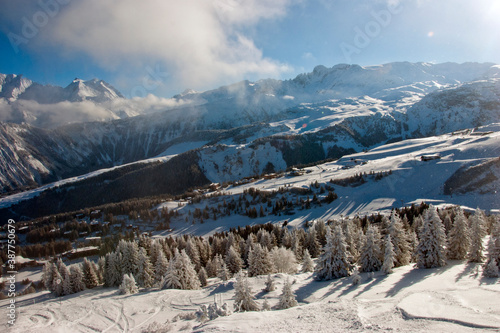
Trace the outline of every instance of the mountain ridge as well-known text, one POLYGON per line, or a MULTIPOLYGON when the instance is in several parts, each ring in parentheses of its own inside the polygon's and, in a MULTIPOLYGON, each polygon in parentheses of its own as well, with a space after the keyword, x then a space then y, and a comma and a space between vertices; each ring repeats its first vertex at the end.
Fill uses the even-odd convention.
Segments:
MULTIPOLYGON (((202 93, 191 92, 174 98, 181 99, 176 105, 163 111, 105 122, 77 123, 50 129, 41 129, 27 124, 21 125, 2 123, 0 130, 1 153, 5 156, 1 163, 0 192, 6 193, 89 172, 164 155, 170 150, 181 153, 198 146, 203 168, 208 168, 207 161, 213 160, 221 171, 219 158, 211 156, 210 147, 225 147, 226 156, 244 151, 251 155, 263 149, 267 155, 254 161, 247 169, 236 170, 237 164, 232 165, 231 175, 219 174, 221 180, 243 177, 262 172, 269 161, 277 170, 297 164, 311 163, 327 158, 338 158, 347 153, 357 152, 389 142, 410 138, 440 134, 499 121, 500 82, 497 78, 498 66, 487 64, 466 64, 461 74, 462 78, 481 76, 490 79, 452 85, 453 78, 415 83, 389 88, 391 79, 371 95, 349 96, 338 99, 331 98, 331 81, 339 77, 339 71, 366 72, 362 66, 338 65, 329 69, 323 66, 301 77, 307 77, 310 85, 301 95, 294 81, 262 80, 255 83, 244 81, 202 93), (468 72, 471 66, 480 69, 472 73, 468 72), (270 150, 282 157, 270 157, 270 150), (321 92, 317 89, 322 81, 324 88, 321 92), (317 147, 309 153, 307 147, 317 147)), ((400 67, 421 69, 436 66, 427 64, 395 63, 390 65, 372 66, 370 74, 384 78, 383 73, 401 72, 400 67)), ((455 68, 459 64, 445 64, 437 69, 437 75, 455 68)), ((349 86, 349 80, 340 80, 336 86, 349 86)), ((209 168, 204 171, 212 175, 220 173, 209 168)), ((78 85, 84 81, 76 80, 73 84, 78 85)))

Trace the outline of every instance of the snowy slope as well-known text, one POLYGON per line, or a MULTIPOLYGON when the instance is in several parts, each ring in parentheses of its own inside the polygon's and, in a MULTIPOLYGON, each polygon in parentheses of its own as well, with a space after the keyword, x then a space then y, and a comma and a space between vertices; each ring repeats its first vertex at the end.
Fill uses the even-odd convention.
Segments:
MULTIPOLYGON (((145 290, 135 295, 119 295, 116 288, 97 288, 57 299, 45 292, 16 297, 16 304, 20 309, 16 323, 8 332, 39 332, 43 330, 54 332, 147 332, 160 327, 166 331, 209 332, 377 332, 386 331, 409 332, 476 332, 481 329, 488 331, 498 331, 500 314, 497 303, 500 286, 496 279, 482 279, 480 264, 466 264, 452 261, 448 266, 432 269, 416 269, 410 266, 397 267, 392 274, 385 276, 378 271, 371 280, 367 273, 361 273, 361 284, 351 286, 352 277, 322 282, 314 281, 309 273, 291 275, 292 289, 296 294, 299 305, 290 309, 259 312, 234 313, 203 324, 195 319, 180 319, 177 315, 187 315, 199 309, 201 305, 211 305, 214 301, 227 303, 232 310, 234 299, 234 279, 224 283, 217 279, 210 279, 209 286, 200 290, 145 290)), ((267 294, 262 292, 267 276, 249 277, 250 285, 260 305, 266 296, 271 306, 277 305, 286 274, 272 274, 277 290, 267 294)), ((9 300, 2 300, 0 304, 0 311, 5 311, 9 300)), ((4 315, 0 317, 0 324, 5 327, 8 318, 4 315)))

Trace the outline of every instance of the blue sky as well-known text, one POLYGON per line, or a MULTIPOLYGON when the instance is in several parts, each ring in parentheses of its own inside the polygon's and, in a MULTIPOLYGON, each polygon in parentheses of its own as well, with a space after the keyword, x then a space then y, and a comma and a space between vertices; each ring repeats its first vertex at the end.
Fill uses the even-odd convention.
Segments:
POLYGON ((496 0, 360 0, 356 1, 340 0, 185 0, 181 1, 161 0, 84 0, 0 0, 0 73, 19 73, 37 82, 66 86, 75 77, 90 79, 95 77, 106 80, 128 97, 141 96, 151 93, 163 97, 169 97, 186 89, 205 90, 246 79, 253 80, 264 78, 289 79, 303 72, 310 72, 319 63, 328 67, 341 63, 354 63, 362 65, 373 65, 395 61, 426 62, 489 62, 500 63, 500 1, 496 0))

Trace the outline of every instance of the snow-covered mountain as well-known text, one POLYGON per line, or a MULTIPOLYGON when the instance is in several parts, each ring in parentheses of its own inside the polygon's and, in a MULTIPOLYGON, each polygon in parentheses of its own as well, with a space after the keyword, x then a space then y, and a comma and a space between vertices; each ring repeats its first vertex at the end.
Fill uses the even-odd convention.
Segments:
POLYGON ((77 78, 73 80, 71 84, 64 88, 50 85, 43 85, 32 81, 20 75, 10 74, 0 74, 0 98, 4 98, 11 102, 18 100, 32 100, 42 104, 56 103, 65 101, 72 102, 79 102, 87 100, 100 103, 112 100, 118 98, 124 98, 122 94, 109 84, 104 81, 96 79, 85 81, 77 78))
MULTIPOLYGON (((245 81, 202 93, 188 91, 169 100, 153 99, 150 104, 159 112, 102 122, 77 123, 52 129, 42 129, 24 124, 20 125, 5 123, 0 126, 0 137, 2 154, 0 183, 4 193, 27 186, 32 186, 93 171, 151 158, 179 154, 198 147, 199 164, 212 181, 234 180, 263 172, 271 166, 277 171, 293 165, 316 162, 328 158, 335 158, 398 140, 441 134, 500 121, 500 95, 499 66, 473 63, 459 64, 392 63, 379 66, 362 67, 354 65, 339 65, 329 68, 317 66, 312 73, 302 74, 291 80, 262 80, 254 83, 245 81)), ((86 103, 96 106, 113 105, 125 110, 134 101, 123 99, 117 91, 102 81, 95 80, 87 81, 76 80, 67 87, 58 89, 66 92, 68 106, 86 103), (77 102, 68 102, 71 97, 77 102)), ((20 98, 32 89, 53 89, 33 84, 21 77, 3 76, 2 91, 16 97, 16 102, 28 102, 20 98)))

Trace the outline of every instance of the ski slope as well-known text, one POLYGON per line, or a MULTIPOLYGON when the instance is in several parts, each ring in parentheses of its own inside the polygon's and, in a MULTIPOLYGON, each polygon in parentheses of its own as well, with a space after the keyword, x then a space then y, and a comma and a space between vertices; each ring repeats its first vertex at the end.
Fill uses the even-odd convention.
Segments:
MULTIPOLYGON (((378 147, 369 151, 346 156, 334 162, 319 165, 305 169, 308 173, 294 177, 287 175, 273 179, 260 179, 247 184, 227 187, 223 190, 227 195, 211 199, 203 200, 197 204, 189 204, 185 202, 167 202, 155 208, 160 209, 167 207, 172 210, 177 210, 183 215, 178 219, 173 219, 171 225, 174 231, 153 233, 159 237, 172 233, 176 235, 189 234, 204 236, 249 224, 282 223, 286 221, 292 226, 301 227, 307 221, 318 219, 325 220, 368 215, 375 213, 389 214, 391 209, 425 202, 440 207, 452 205, 459 205, 466 210, 473 211, 478 207, 492 213, 500 213, 500 177, 486 185, 489 190, 483 193, 481 189, 467 193, 447 195, 443 193, 444 183, 458 170, 463 166, 480 164, 500 157, 500 123, 479 128, 474 132, 466 131, 427 138, 407 140, 378 147), (307 188, 316 181, 321 185, 332 185, 339 198, 331 203, 305 210, 294 209, 295 215, 271 215, 250 219, 245 216, 235 214, 213 220, 207 220, 202 224, 186 223, 184 219, 188 212, 198 208, 218 206, 224 199, 228 202, 252 187, 264 191, 276 191, 280 188, 307 188), (354 187, 331 184, 329 180, 342 179, 362 173, 369 173, 392 172, 377 181, 369 178, 364 184, 354 187), (437 160, 422 161, 421 156, 440 156, 437 160)), ((292 195, 290 200, 295 201, 298 195, 292 195)), ((307 195, 299 195, 299 199, 305 199, 307 195)))
MULTIPOLYGON (((234 313, 229 316, 202 323, 194 319, 175 319, 177 315, 189 316, 202 305, 208 305, 216 301, 226 303, 233 309, 234 278, 225 283, 215 278, 209 280, 209 285, 201 290, 145 290, 133 295, 119 295, 117 289, 100 287, 72 295, 55 298, 46 291, 19 297, 15 300, 19 310, 17 322, 7 331, 24 333, 45 331, 50 332, 151 332, 153 327, 168 329, 172 332, 345 332, 475 332, 482 328, 487 332, 500 331, 500 311, 498 304, 500 285, 497 279, 482 278, 480 264, 466 264, 452 260, 447 266, 434 269, 418 269, 408 266, 396 268, 393 274, 387 275, 377 272, 372 279, 368 273, 362 273, 360 284, 352 286, 352 277, 320 282, 312 279, 311 273, 301 273, 290 276, 299 305, 291 309, 260 312, 234 313)), ((259 305, 266 299, 272 307, 276 305, 287 274, 272 274, 277 290, 269 293, 263 292, 267 275, 249 278, 250 284, 259 305)), ((7 300, 0 302, 0 312, 6 311, 7 300)), ((6 327, 6 316, 1 315, 0 326, 6 327)))

